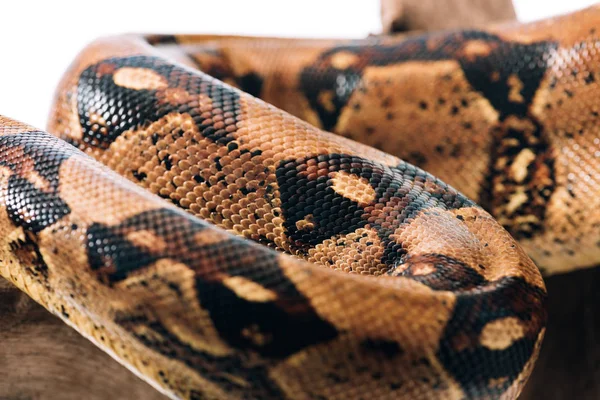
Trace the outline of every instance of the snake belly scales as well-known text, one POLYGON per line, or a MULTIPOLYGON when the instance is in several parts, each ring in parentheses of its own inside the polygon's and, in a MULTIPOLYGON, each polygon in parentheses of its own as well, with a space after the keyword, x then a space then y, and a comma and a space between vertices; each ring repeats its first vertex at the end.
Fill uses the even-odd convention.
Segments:
POLYGON ((124 36, 96 40, 77 57, 59 85, 48 129, 54 136, 4 117, 0 118, 0 274, 169 397, 194 399, 410 399, 517 398, 537 359, 546 324, 546 293, 540 270, 548 275, 593 266, 600 262, 600 163, 598 84, 600 77, 600 6, 576 13, 539 23, 404 37, 384 36, 348 41, 199 36, 124 36))

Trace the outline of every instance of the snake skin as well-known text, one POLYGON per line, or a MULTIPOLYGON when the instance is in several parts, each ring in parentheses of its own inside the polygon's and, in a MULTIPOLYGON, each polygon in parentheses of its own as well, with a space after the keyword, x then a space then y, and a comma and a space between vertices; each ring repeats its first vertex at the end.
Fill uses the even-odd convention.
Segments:
POLYGON ((408 37, 378 37, 342 43, 329 40, 306 41, 199 36, 127 36, 97 40, 78 56, 59 86, 49 128, 57 137, 5 118, 0 119, 0 273, 165 394, 175 398, 204 399, 337 399, 516 398, 531 372, 546 328, 545 289, 540 273, 526 252, 549 274, 598 264, 597 182, 599 149, 594 96, 599 65, 595 27, 600 20, 599 6, 565 17, 529 25, 408 37), (443 181, 411 164, 350 139, 362 141, 427 168, 443 181), (304 122, 252 96, 257 95, 309 122, 304 122), (476 199, 499 220, 492 217, 469 198, 476 199), (334 136, 313 126, 341 133, 334 136))
POLYGON ((525 25, 514 24, 483 30, 453 31, 417 36, 387 36, 348 41, 290 40, 197 36, 157 37, 153 39, 186 62, 284 109, 314 125, 385 151, 426 170, 459 190, 487 210, 517 239, 545 275, 557 274, 600 265, 600 195, 600 143, 598 127, 600 111, 596 101, 600 69, 599 41, 600 7, 596 6, 568 15, 525 25))

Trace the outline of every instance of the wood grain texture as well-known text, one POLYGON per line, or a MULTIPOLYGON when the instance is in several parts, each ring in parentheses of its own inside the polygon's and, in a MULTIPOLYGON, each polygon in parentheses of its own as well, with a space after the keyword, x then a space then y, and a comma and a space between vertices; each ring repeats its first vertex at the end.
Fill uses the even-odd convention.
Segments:
POLYGON ((57 318, 48 312, 6 281, 0 277, 0 399, 7 400, 98 399, 139 399, 158 400, 167 398, 115 361, 57 318))
POLYGON ((429 31, 484 26, 490 23, 515 20, 516 14, 511 0, 385 0, 381 0, 381 12, 383 29, 384 33, 409 31, 414 30, 429 31))
POLYGON ((600 399, 600 317, 598 311, 600 304, 600 292, 598 288, 600 281, 600 268, 596 267, 563 275, 558 275, 546 278, 548 293, 549 316, 546 336, 542 346, 542 350, 533 373, 521 396, 523 400, 544 399, 548 400, 571 399, 600 399))

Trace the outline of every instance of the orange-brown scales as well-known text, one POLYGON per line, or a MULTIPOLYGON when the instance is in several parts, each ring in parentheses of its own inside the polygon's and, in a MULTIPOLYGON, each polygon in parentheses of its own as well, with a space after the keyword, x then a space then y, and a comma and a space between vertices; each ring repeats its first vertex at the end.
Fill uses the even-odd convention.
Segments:
POLYGON ((510 24, 485 30, 455 31, 417 36, 385 36, 353 41, 266 39, 202 36, 164 37, 160 48, 177 49, 179 60, 210 73, 216 69, 227 82, 259 94, 261 98, 298 116, 314 125, 386 151, 421 167, 450 184, 491 212, 520 242, 539 267, 548 275, 597 265, 600 260, 598 198, 600 144, 597 128, 600 110, 596 101, 600 60, 598 50, 600 7, 592 7, 577 13, 527 25, 510 24))
MULTIPOLYGON (((170 61, 138 37, 122 37, 96 41, 78 57, 60 85, 49 130, 126 177, 122 178, 58 139, 21 125, 5 129, 0 137, 1 183, 5 205, 0 211, 2 268, 0 272, 166 394, 185 398, 491 398, 516 398, 536 359, 545 326, 545 290, 538 270, 509 234, 485 211, 437 178, 393 156, 318 129, 202 73, 170 61), (27 241, 43 262, 45 274, 34 274, 14 244, 27 241)), ((340 92, 320 96, 334 112, 340 92)), ((187 56, 175 46, 166 53, 188 64, 187 56)), ((306 100, 316 119, 328 115, 306 100)), ((352 56, 335 62, 352 63, 352 56)))

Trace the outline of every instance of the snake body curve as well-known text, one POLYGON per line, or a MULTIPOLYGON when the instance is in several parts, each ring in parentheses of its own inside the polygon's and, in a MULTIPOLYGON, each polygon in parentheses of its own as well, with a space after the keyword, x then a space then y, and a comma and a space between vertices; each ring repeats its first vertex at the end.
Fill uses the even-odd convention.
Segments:
MULTIPOLYGON (((540 347, 546 319, 544 284, 535 265, 507 231, 477 204, 439 179, 391 155, 323 131, 189 66, 191 55, 203 70, 263 96, 271 79, 284 81, 281 76, 250 69, 241 73, 222 61, 222 51, 198 49, 216 38, 126 36, 97 40, 79 55, 59 86, 49 128, 57 137, 3 118, 0 122, 0 230, 0 273, 160 390, 174 398, 301 398, 516 398, 530 373, 540 347)), ((537 216, 517 225, 499 219, 520 239, 537 234, 547 181, 558 182, 560 163, 547 161, 553 153, 534 99, 561 85, 548 77, 561 46, 552 44, 541 24, 507 32, 514 44, 499 33, 466 32, 411 39, 379 38, 376 46, 342 46, 321 41, 307 49, 326 88, 333 76, 340 90, 322 89, 299 51, 300 74, 295 82, 314 82, 297 100, 314 112, 306 119, 324 128, 337 130, 346 110, 369 106, 351 99, 368 79, 355 75, 358 62, 365 73, 368 63, 385 69, 402 68, 425 68, 460 78, 455 66, 477 74, 469 80, 487 101, 462 93, 478 107, 472 117, 496 123, 497 154, 485 164, 495 169, 491 182, 508 170, 502 186, 508 200, 521 190, 533 193, 534 204, 516 216, 537 216), (515 166, 523 148, 540 157, 525 163, 524 173, 515 166), (523 65, 502 64, 499 54, 530 60, 523 65), (402 62, 409 52, 416 54, 417 66, 402 62), (475 84, 499 82, 492 93, 475 84), (344 73, 322 73, 345 65, 344 73), (531 92, 530 78, 540 81, 531 92)), ((346 116, 348 127, 362 124, 346 116)))
POLYGON ((197 36, 156 37, 162 47, 186 62, 220 78, 324 129, 375 147, 421 167, 459 190, 492 214, 520 243, 539 268, 548 275, 600 265, 600 216, 599 212, 600 148, 596 99, 600 66, 597 26, 600 22, 600 7, 595 6, 575 13, 534 23, 502 25, 484 30, 452 31, 425 35, 372 37, 361 40, 300 40, 197 36))

